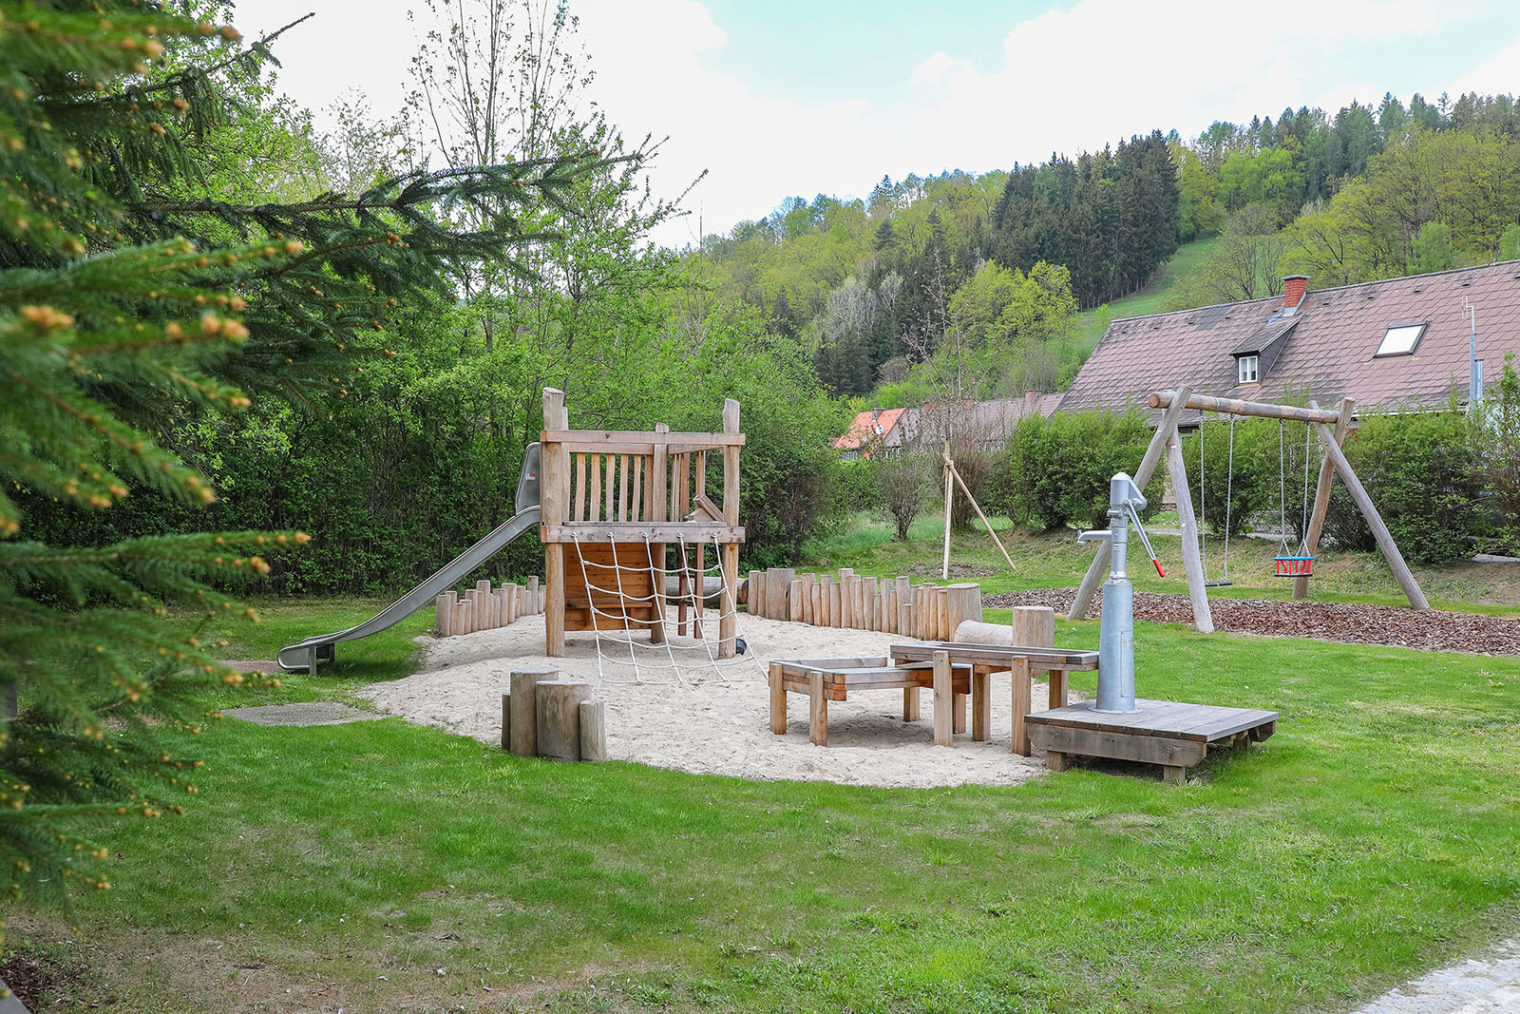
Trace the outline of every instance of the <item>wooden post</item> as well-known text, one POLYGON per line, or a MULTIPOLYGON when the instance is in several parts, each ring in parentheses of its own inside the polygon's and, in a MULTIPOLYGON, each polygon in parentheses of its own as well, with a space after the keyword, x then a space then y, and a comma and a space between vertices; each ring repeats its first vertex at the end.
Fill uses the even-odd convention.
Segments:
MULTIPOLYGON (((651 517, 656 522, 667 522, 673 476, 669 476, 669 466, 666 443, 661 441, 652 444, 653 470, 649 490, 652 506, 651 517)), ((651 576, 652 586, 656 592, 652 605, 650 635, 651 644, 665 643, 666 587, 666 543, 649 543, 655 570, 651 576)), ((670 432, 666 423, 656 423, 654 431, 657 435, 670 432)))
POLYGON ((510 690, 509 739, 511 752, 516 756, 527 757, 535 756, 537 751, 537 686, 542 682, 558 679, 559 671, 551 669, 530 669, 510 672, 510 690))
POLYGON ((470 622, 471 613, 469 601, 461 599, 454 603, 454 614, 451 629, 453 635, 461 635, 473 632, 470 622))
MULTIPOLYGON (((1054 610, 1049 607, 1015 607, 1012 612, 1011 635, 1011 644, 1027 647, 1050 648, 1054 646, 1054 610)), ((1053 709, 1066 705, 1066 674, 1064 670, 1046 671, 1045 676, 1049 684, 1049 707, 1053 709)), ((1030 679, 1038 674, 1031 668, 1030 679)))
POLYGON ((782 735, 787 732, 787 694, 784 686, 781 666, 773 662, 768 669, 769 709, 770 728, 773 734, 782 735))
POLYGON ((795 568, 771 568, 767 573, 766 609, 768 618, 783 621, 789 619, 788 591, 795 576, 795 568))
POLYGON ((1412 608, 1421 611, 1430 609, 1428 603, 1370 498, 1346 459, 1329 426, 1323 423, 1315 423, 1315 428, 1326 454, 1334 460, 1335 469, 1371 528, 1378 545, 1393 572, 1395 578, 1408 598, 1412 608))
MULTIPOLYGON (((1138 468, 1132 477, 1137 487, 1143 491, 1150 481, 1162 459, 1171 433, 1175 432, 1177 421, 1190 394, 1190 388, 1184 386, 1166 409, 1138 468)), ((1111 548, 1107 540, 1099 540, 1097 551, 1084 576, 1067 616, 1070 621, 1084 619, 1090 609, 1092 598, 1105 579, 1109 568, 1111 548)))
POLYGON ((948 747, 953 746, 953 692, 952 672, 948 652, 936 651, 933 656, 933 715, 934 745, 948 747))
POLYGON ((958 583, 947 586, 945 590, 947 617, 944 627, 944 640, 951 640, 955 639, 955 632, 961 623, 967 620, 980 621, 983 616, 981 592, 980 585, 973 583, 958 583))
POLYGON ((1015 572, 1016 568, 1010 556, 974 497, 953 465, 947 460, 947 467, 964 494, 973 507, 989 535, 1010 567, 1010 572, 1015 572))
POLYGON ((1026 718, 1031 708, 1031 674, 1029 660, 1025 657, 1014 658, 1011 675, 1012 689, 1012 721, 1011 752, 1024 756, 1029 756, 1032 750, 1026 722, 1026 718))
POLYGON ((796 623, 803 623, 805 604, 804 581, 797 579, 790 582, 788 592, 788 621, 796 623))
POLYGON ((800 576, 801 588, 800 592, 801 604, 801 612, 800 621, 806 624, 812 624, 814 620, 813 615, 813 601, 812 590, 816 583, 816 574, 808 573, 800 576))
POLYGON ((829 586, 830 602, 829 606, 830 620, 830 626, 837 628, 843 626, 843 605, 842 582, 834 581, 829 586))
POLYGON ((948 439, 944 443, 943 455, 945 476, 945 521, 942 572, 942 580, 948 580, 948 573, 951 543, 952 501, 953 492, 952 461, 950 454, 950 445, 948 439))
POLYGON ((752 570, 749 573, 746 607, 748 614, 755 616, 763 615, 764 571, 752 570))
POLYGON ((438 637, 450 637, 453 632, 454 606, 457 601, 457 593, 453 591, 447 591, 437 596, 435 603, 435 630, 438 637))
POLYGON ((482 579, 477 582, 475 590, 477 594, 477 607, 480 611, 480 627, 484 629, 495 629, 499 624, 495 611, 495 599, 489 579, 482 579))
POLYGON ((913 636, 912 618, 913 614, 913 602, 911 582, 910 578, 906 576, 897 576, 896 581, 896 592, 898 613, 896 631, 905 636, 913 636))
POLYGON ((918 687, 906 687, 903 692, 904 696, 903 703, 903 722, 917 722, 920 718, 920 692, 918 687))
MULTIPOLYGON (((1306 556, 1315 556, 1322 533, 1335 472, 1334 461, 1327 454, 1322 461, 1317 483, 1313 507, 1305 537, 1306 556)), ((1334 432, 1334 439, 1338 446, 1343 445, 1353 413, 1355 399, 1343 399, 1338 406, 1339 417, 1334 432)), ((1292 599, 1298 600, 1307 599, 1310 579, 1307 575, 1293 579, 1292 599)), ((1307 404, 1311 409, 1319 407, 1313 400, 1307 404)))
POLYGON ((972 677, 972 740, 978 742, 986 742, 990 734, 991 712, 990 686, 991 676, 989 671, 982 667, 978 666, 973 668, 972 677))
POLYGON ((605 705, 603 701, 588 699, 579 704, 580 759, 589 762, 599 762, 608 760, 605 719, 605 705))
POLYGON ((949 640, 953 632, 948 626, 949 610, 949 592, 947 587, 938 586, 933 589, 934 593, 934 639, 943 641, 949 640))
POLYGON ((580 704, 589 698, 590 688, 588 683, 566 680, 542 680, 536 686, 536 748, 539 756, 560 761, 579 761, 581 756, 580 729, 580 704))
MULTIPOLYGON (((563 444, 555 442, 543 442, 541 450, 540 500, 541 538, 546 526, 564 524, 569 496, 570 469, 568 453, 563 444)), ((563 542, 545 545, 545 578, 547 589, 545 632, 545 654, 551 657, 563 656, 564 649, 566 593, 565 580, 565 548, 563 542)), ((564 404, 564 392, 546 387, 543 392, 543 417, 546 430, 568 430, 568 413, 564 404)))
MULTIPOLYGON (((737 630, 737 591, 739 556, 739 543, 722 543, 719 555, 720 568, 724 581, 724 594, 720 600, 719 639, 718 658, 735 658, 737 630)), ((723 452, 723 519, 726 526, 735 527, 739 525, 740 489, 739 446, 725 445, 723 452)), ((740 434, 740 403, 733 399, 725 399, 722 415, 723 433, 735 435, 740 434)))
POLYGON ((826 597, 824 593, 824 585, 815 580, 810 586, 809 597, 809 611, 805 621, 813 625, 823 625, 823 607, 826 597))
POLYGON ((1181 534, 1181 548, 1194 618, 1194 628, 1203 633, 1210 633, 1214 630, 1199 548, 1197 524, 1191 501, 1185 465, 1180 446, 1180 438, 1174 424, 1166 449, 1167 461, 1177 505, 1181 534))
POLYGON ((861 630, 872 631, 876 629, 874 612, 877 584, 877 580, 873 577, 859 577, 858 582, 858 592, 857 603, 859 607, 859 626, 861 630))
POLYGON ((820 746, 827 746, 827 729, 828 703, 824 693, 822 672, 814 671, 809 674, 809 737, 812 744, 820 746))
POLYGON ((500 739, 502 751, 510 750, 510 733, 511 729, 510 712, 510 704, 511 698, 510 693, 503 693, 501 703, 501 730, 500 739))
POLYGON ((535 614, 543 612, 543 604, 541 598, 540 578, 536 575, 528 577, 526 588, 526 594, 528 601, 527 607, 521 610, 520 613, 535 614))
POLYGON ((898 605, 898 594, 895 579, 887 578, 882 580, 883 631, 890 633, 895 633, 899 632, 898 623, 899 610, 898 605))

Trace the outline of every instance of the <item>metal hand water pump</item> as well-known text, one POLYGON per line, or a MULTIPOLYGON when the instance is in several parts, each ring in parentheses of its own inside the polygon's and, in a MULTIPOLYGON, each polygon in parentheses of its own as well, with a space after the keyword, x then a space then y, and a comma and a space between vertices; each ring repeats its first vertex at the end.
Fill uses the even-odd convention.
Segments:
POLYGON ((1110 485, 1109 530, 1083 531, 1078 536, 1078 543, 1106 539, 1111 543, 1110 574, 1103 590, 1097 699, 1094 711, 1127 714, 1140 711, 1135 702, 1133 636, 1133 586, 1126 572, 1126 548, 1131 520, 1159 574, 1165 576, 1141 524, 1138 512, 1147 506, 1147 501, 1128 473, 1120 472, 1112 477, 1110 485))

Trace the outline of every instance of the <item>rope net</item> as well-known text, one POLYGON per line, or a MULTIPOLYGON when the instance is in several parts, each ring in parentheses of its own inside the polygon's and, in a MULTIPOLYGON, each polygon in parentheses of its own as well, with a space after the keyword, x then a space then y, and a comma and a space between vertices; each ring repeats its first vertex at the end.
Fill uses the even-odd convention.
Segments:
POLYGON ((587 560, 578 537, 572 539, 580 563, 595 642, 599 682, 692 685, 713 677, 726 682, 731 675, 767 675, 764 665, 750 652, 720 659, 718 632, 724 619, 734 617, 737 637, 737 595, 724 607, 725 596, 718 594, 718 609, 703 608, 704 589, 710 576, 724 584, 720 542, 677 542, 678 565, 673 571, 657 565, 652 541, 647 534, 643 536, 645 559, 642 565, 624 565, 615 549, 608 564, 587 560), (658 642, 645 633, 652 621, 630 619, 629 610, 640 605, 651 606, 664 636, 658 642), (663 574, 678 578, 676 619, 671 620, 663 574), (639 574, 641 587, 646 579, 652 590, 645 596, 625 590, 623 574, 639 574), (598 596, 618 602, 617 611, 605 610, 598 605, 598 596), (691 634, 682 634, 679 629, 689 623, 691 634), (593 581, 592 571, 598 572, 599 581, 593 581), (709 549, 714 562, 707 564, 709 549))

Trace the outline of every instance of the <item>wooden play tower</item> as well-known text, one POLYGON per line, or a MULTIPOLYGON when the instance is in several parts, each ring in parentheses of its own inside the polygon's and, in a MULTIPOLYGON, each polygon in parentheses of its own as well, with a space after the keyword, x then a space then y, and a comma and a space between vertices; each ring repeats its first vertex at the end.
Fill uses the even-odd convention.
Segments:
POLYGON ((667 577, 672 576, 669 550, 676 549, 674 573, 683 593, 682 620, 690 600, 694 633, 700 637, 706 552, 714 550, 720 575, 717 657, 735 656, 739 548, 745 533, 739 522, 739 455, 745 439, 739 428, 739 402, 729 399, 724 402, 722 433, 680 433, 660 423, 652 432, 570 430, 563 392, 547 387, 543 393, 544 429, 541 436, 541 540, 545 553, 546 599, 546 655, 563 656, 566 631, 648 630, 652 644, 664 641, 667 577), (712 500, 707 485, 709 467, 721 461, 722 503, 712 500))

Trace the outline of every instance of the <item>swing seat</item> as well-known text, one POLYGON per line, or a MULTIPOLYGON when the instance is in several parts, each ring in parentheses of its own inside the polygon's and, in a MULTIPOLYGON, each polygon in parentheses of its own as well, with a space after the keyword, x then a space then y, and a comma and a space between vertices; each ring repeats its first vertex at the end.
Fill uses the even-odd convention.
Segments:
POLYGON ((1223 580, 1209 581, 1204 582, 1204 587, 1208 588, 1217 587, 1223 587, 1232 586, 1233 582, 1227 579, 1223 580))
POLYGON ((1275 558, 1275 576, 1295 578, 1312 576, 1313 556, 1280 556, 1275 558))

